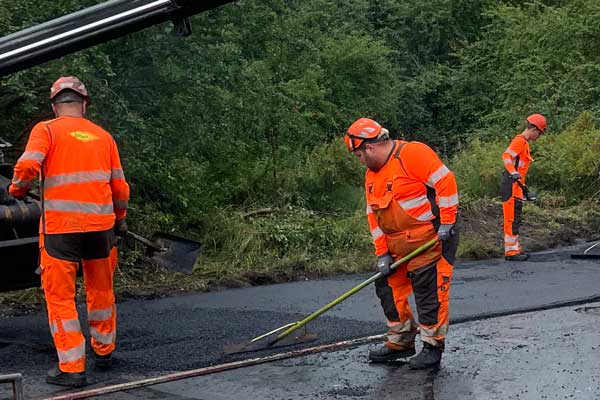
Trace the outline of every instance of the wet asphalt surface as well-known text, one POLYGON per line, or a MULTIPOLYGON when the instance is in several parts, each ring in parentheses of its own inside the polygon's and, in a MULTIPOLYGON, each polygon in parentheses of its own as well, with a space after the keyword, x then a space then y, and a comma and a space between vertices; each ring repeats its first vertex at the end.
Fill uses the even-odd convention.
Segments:
MULTIPOLYGON (((395 388, 402 387, 403 398, 412 399, 565 398, 600 399, 598 384, 600 363, 590 363, 549 370, 552 374, 543 373, 553 360, 534 355, 549 349, 569 348, 598 361, 600 319, 572 311, 578 305, 600 300, 600 260, 571 260, 569 255, 587 246, 583 245, 575 249, 563 249, 536 254, 526 263, 510 263, 500 260, 456 263, 451 293, 451 320, 458 324, 449 333, 443 368, 437 373, 408 371, 404 364, 375 366, 366 363, 366 355, 371 344, 340 351, 294 359, 110 395, 103 398, 226 399, 239 399, 239 393, 249 393, 241 398, 387 399, 399 395, 395 388), (538 397, 539 390, 523 384, 517 389, 523 366, 534 369, 541 378, 529 376, 534 381, 545 380, 550 388, 557 382, 573 383, 573 376, 592 376, 588 386, 577 384, 571 397, 538 397), (547 318, 512 329, 513 322, 502 321, 523 316, 495 318, 492 323, 481 323, 481 317, 493 317, 531 310, 547 310, 532 313, 532 320, 546 314, 547 318), (578 320, 566 323, 567 317, 554 315, 559 305, 568 305, 563 313, 585 319, 595 330, 578 320), (516 350, 507 355, 502 352, 507 339, 516 350), (545 333, 551 331, 558 343, 547 342, 545 333), (501 380, 491 378, 490 373, 500 374, 501 380), (586 338, 584 348, 576 347, 583 343, 577 338, 586 338), (581 326, 581 332, 573 331, 572 326, 581 326), (505 339, 505 331, 516 334, 505 339), (538 338, 530 344, 524 338, 538 338), (239 377, 248 377, 249 383, 239 377)), ((260 356, 290 349, 280 348, 248 354, 223 355, 223 345, 231 343, 243 342, 287 323, 299 320, 366 279, 370 275, 354 275, 322 280, 187 295, 155 300, 129 300, 118 303, 118 347, 115 353, 115 368, 110 372, 95 372, 90 364, 88 379, 94 387, 150 377, 260 356)), ((45 311, 40 312, 0 318, 0 373, 21 372, 24 376, 26 398, 43 398, 66 392, 60 388, 44 384, 45 371, 57 361, 48 330, 45 311)), ((384 333, 386 328, 381 310, 372 287, 368 287, 309 324, 310 331, 318 334, 319 340, 312 345, 384 333)), ((0 387, 0 399, 11 398, 8 386, 0 387)), ((85 324, 85 311, 80 317, 85 324)))

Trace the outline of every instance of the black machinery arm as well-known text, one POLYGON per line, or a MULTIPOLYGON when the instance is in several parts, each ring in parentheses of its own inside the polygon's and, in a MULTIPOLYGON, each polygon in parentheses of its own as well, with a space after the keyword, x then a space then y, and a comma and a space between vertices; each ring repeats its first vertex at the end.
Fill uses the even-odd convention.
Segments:
POLYGON ((11 73, 28 68, 145 28, 171 20, 175 23, 178 32, 183 35, 190 33, 189 16, 229 3, 235 0, 111 0, 53 20, 28 28, 0 38, 0 77, 11 73))

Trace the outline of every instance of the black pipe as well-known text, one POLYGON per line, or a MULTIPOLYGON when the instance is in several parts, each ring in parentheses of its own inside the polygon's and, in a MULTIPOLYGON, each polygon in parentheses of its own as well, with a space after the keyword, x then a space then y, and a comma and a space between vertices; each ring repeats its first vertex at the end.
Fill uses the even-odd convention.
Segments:
POLYGON ((21 201, 17 201, 16 204, 10 205, 0 205, 0 227, 19 227, 28 224, 38 224, 41 216, 41 207, 39 202, 35 200, 32 200, 27 203, 21 201))
POLYGON ((86 48, 171 20, 180 20, 189 16, 221 6, 234 0, 112 0, 14 33, 0 39, 0 76, 2 76, 40 64, 86 48))

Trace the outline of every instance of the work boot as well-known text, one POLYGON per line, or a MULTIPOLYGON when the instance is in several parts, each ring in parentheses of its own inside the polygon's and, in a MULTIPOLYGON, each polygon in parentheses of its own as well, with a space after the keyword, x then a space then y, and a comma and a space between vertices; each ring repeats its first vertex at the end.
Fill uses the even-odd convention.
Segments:
POLYGON ((529 256, 528 254, 522 253, 518 253, 510 256, 505 256, 505 260, 510 261, 524 261, 528 260, 529 256))
POLYGON ((409 369, 419 369, 434 368, 439 366, 441 360, 443 349, 443 343, 439 346, 434 346, 426 342, 423 342, 423 348, 421 352, 415 357, 409 360, 409 369))
POLYGON ((99 355, 95 353, 94 352, 95 360, 95 368, 101 370, 106 370, 111 368, 112 366, 112 353, 110 353, 106 355, 99 355))
POLYGON ((412 356, 416 354, 414 342, 410 343, 397 344, 389 342, 386 342, 384 345, 377 349, 370 351, 368 357, 371 362, 376 363, 382 363, 391 361, 402 358, 407 358, 412 356))
POLYGON ((85 372, 72 373, 66 372, 61 371, 58 367, 54 367, 47 372, 46 381, 47 383, 57 385, 78 388, 85 386, 87 384, 86 380, 86 376, 85 372))

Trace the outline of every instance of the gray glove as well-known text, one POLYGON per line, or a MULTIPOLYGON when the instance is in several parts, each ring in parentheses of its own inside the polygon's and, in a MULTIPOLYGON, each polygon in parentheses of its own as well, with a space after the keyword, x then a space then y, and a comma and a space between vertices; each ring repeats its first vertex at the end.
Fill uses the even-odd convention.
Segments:
POLYGON ((440 240, 445 241, 455 234, 454 229, 454 224, 441 224, 439 228, 438 229, 437 233, 440 240))
POLYGON ((382 255, 377 258, 377 267, 379 271, 383 276, 387 276, 391 274, 392 270, 390 268, 394 261, 393 257, 388 253, 387 253, 383 255, 382 255))
POLYGON ((521 175, 517 172, 515 172, 510 174, 510 178, 514 181, 520 180, 521 179, 521 175))
POLYGON ((116 236, 124 237, 127 235, 128 227, 124 219, 120 220, 116 220, 115 223, 114 228, 114 232, 116 236))

